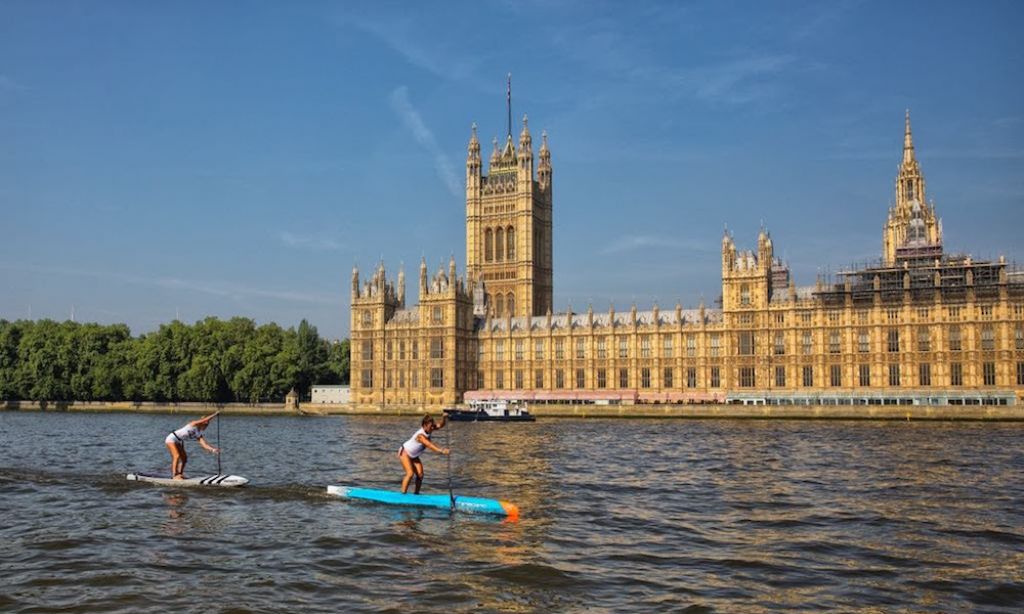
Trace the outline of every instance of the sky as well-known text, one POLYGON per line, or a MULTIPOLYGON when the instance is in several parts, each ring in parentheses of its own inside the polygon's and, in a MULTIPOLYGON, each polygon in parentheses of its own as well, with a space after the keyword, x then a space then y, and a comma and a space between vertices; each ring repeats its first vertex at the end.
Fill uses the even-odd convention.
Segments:
POLYGON ((841 1, 713 2, 478 1, 461 3, 307 2, 95 2, 7 0, 0 7, 0 317, 127 323, 139 335, 170 321, 239 316, 289 327, 305 318, 329 339, 348 336, 351 267, 367 275, 382 260, 392 278, 404 262, 410 305, 416 301, 415 275, 424 256, 432 271, 454 254, 461 272, 465 259, 464 161, 472 122, 478 123, 486 158, 491 138, 506 133, 506 74, 511 72, 514 121, 528 113, 536 146, 542 129, 548 131, 553 169, 555 311, 594 309, 709 304, 720 294, 720 240, 727 226, 741 249, 753 249, 762 223, 799 284, 880 256, 882 232, 902 151, 904 112, 910 108, 916 152, 944 230, 946 250, 1024 261, 1024 2, 841 1))

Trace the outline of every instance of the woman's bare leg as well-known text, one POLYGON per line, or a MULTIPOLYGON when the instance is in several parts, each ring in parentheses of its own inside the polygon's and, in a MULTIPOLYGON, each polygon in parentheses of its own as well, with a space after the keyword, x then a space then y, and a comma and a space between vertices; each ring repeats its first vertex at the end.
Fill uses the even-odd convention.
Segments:
POLYGON ((414 475, 414 471, 412 463, 412 459, 409 458, 403 449, 399 454, 399 458, 405 471, 401 486, 401 491, 404 495, 407 492, 410 481, 414 475))
POLYGON ((177 443, 165 443, 170 452, 171 456, 171 477, 177 480, 180 473, 179 466, 184 466, 181 460, 182 452, 183 452, 177 443))
POLYGON ((171 470, 170 474, 172 478, 177 474, 178 455, 177 448, 176 444, 167 442, 165 444, 169 451, 171 456, 171 470))
POLYGON ((412 460, 414 470, 416 474, 415 483, 415 494, 419 494, 423 479, 424 471, 422 461, 418 458, 412 460))
POLYGON ((179 447, 179 458, 178 471, 177 475, 175 479, 185 479, 184 473, 187 460, 187 454, 185 448, 182 443, 179 447))

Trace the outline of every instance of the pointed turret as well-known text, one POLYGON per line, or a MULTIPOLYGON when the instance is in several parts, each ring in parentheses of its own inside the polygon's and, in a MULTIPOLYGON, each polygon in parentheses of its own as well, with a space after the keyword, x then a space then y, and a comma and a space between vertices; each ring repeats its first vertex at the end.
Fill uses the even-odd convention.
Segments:
POLYGON ((727 228, 725 228, 722 240, 722 268, 723 272, 731 271, 734 267, 736 255, 735 245, 731 236, 727 228))
POLYGON ((524 114, 522 122, 524 123, 519 137, 520 157, 525 157, 527 156, 532 157, 532 140, 528 125, 528 116, 524 114))
POLYGON ((551 184, 552 172, 550 152, 548 144, 546 131, 542 131, 542 143, 539 152, 539 164, 537 174, 539 183, 542 190, 546 190, 550 188, 551 184))
POLYGON ((941 252, 942 238, 941 228, 935 214, 934 206, 927 201, 925 190, 925 180, 915 153, 908 108, 905 115, 903 154, 896 180, 896 194, 895 203, 891 206, 883 235, 883 258, 886 263, 893 263, 904 257, 933 257, 941 252))
POLYGON ((405 283, 404 262, 400 266, 397 279, 397 298, 400 306, 404 309, 405 303, 405 283))
POLYGON ((359 297, 359 274, 358 267, 354 264, 352 271, 351 284, 351 294, 353 299, 359 297))
POLYGON ((528 119, 526 115, 523 116, 523 127, 519 139, 519 150, 517 155, 519 179, 523 181, 525 186, 532 188, 533 182, 533 162, 532 141, 528 126, 528 119))
POLYGON ((493 148, 492 153, 490 159, 490 165, 493 169, 500 161, 501 152, 498 147, 498 140, 496 136, 492 140, 493 148))
POLYGON ((758 266, 765 271, 770 270, 771 265, 773 258, 772 245, 770 235, 762 224, 758 239, 758 266))
POLYGON ((480 186, 480 178, 482 174, 482 168, 480 150, 480 145, 477 134, 477 125, 473 123, 471 129, 471 137, 467 149, 466 174, 466 184, 467 192, 473 192, 480 186))
POLYGON ((471 137, 467 149, 468 154, 467 157, 467 164, 474 162, 480 163, 480 144, 478 138, 477 125, 474 121, 471 125, 471 137))
POLYGON ((455 259, 453 254, 451 254, 449 262, 449 271, 448 275, 451 284, 454 285, 456 278, 456 264, 455 259))
POLYGON ((427 267, 424 256, 421 260, 419 276, 419 287, 420 301, 427 293, 427 267))

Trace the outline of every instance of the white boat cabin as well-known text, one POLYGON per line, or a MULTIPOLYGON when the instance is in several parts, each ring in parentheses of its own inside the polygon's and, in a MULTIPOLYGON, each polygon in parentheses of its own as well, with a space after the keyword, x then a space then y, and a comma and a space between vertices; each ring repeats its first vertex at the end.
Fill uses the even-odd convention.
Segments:
POLYGON ((497 418, 510 417, 528 416, 529 412, 527 408, 526 403, 520 400, 472 400, 468 402, 468 411, 483 412, 489 416, 497 418))

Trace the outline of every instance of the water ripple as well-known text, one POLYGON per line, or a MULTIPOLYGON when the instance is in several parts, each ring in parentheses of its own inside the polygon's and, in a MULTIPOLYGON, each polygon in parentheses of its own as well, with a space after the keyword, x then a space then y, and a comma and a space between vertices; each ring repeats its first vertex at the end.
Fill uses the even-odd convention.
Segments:
MULTIPOLYGON (((323 485, 337 483, 395 488, 401 470, 392 451, 415 427, 415 420, 392 418, 229 418, 222 425, 225 469, 254 480, 243 490, 172 490, 131 483, 122 476, 132 470, 167 469, 161 434, 178 425, 181 417, 0 413, 0 507, 4 521, 0 527, 0 610, 7 612, 155 612, 209 609, 225 612, 585 611, 589 612, 932 611, 1019 611, 1024 605, 1024 453, 1024 425, 806 422, 563 420, 522 425, 457 425, 449 432, 455 491, 514 500, 524 513, 517 523, 432 510, 390 508, 327 497, 323 485)), ((426 490, 446 490, 445 462, 428 455, 426 490)), ((189 473, 214 471, 214 458, 197 450, 190 455, 189 473)))

